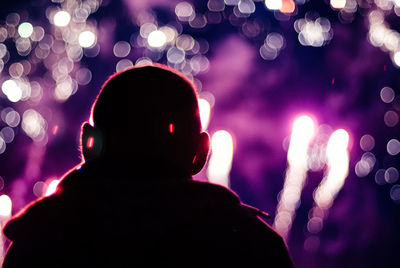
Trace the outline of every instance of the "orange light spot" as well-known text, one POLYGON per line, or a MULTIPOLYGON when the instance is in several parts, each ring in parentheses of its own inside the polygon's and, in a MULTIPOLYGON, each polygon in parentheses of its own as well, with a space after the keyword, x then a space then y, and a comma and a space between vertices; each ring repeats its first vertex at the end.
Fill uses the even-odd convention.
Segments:
POLYGON ((295 9, 295 4, 293 0, 282 0, 282 6, 280 10, 280 12, 287 14, 293 13, 295 9))
POLYGON ((171 122, 169 125, 169 132, 172 133, 174 132, 174 126, 171 122))
POLYGON ((88 148, 92 148, 94 143, 94 138, 93 137, 89 137, 89 139, 87 141, 86 147, 88 148))
POLYGON ((57 125, 53 127, 52 132, 53 135, 56 135, 59 129, 59 126, 57 125))

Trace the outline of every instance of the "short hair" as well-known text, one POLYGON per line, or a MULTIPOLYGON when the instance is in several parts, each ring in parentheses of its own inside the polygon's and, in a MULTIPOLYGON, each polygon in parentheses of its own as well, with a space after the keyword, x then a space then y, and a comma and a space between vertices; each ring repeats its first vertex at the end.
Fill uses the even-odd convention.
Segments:
POLYGON ((188 152, 181 153, 193 155, 196 148, 194 148, 201 130, 201 125, 196 91, 192 83, 180 73, 166 66, 159 64, 153 64, 144 66, 136 66, 114 74, 105 82, 92 108, 92 116, 94 124, 103 134, 105 142, 109 139, 121 139, 132 138, 141 140, 137 150, 156 150, 160 146, 166 150, 174 149, 188 152), (141 149, 141 144, 147 147, 141 149))

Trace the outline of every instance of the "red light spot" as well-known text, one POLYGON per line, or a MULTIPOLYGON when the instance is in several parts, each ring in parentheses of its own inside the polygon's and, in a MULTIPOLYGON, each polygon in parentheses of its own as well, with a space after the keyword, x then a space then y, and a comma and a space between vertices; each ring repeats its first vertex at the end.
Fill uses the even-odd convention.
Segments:
POLYGON ((197 156, 195 155, 193 160, 192 163, 195 163, 197 156))
POLYGON ((57 134, 59 127, 58 125, 57 125, 53 127, 52 134, 55 135, 57 134))
POLYGON ((93 137, 89 137, 89 139, 87 141, 86 147, 88 148, 92 148, 93 147, 94 139, 93 137))
POLYGON ((171 122, 169 125, 169 132, 172 133, 174 132, 174 126, 171 122))

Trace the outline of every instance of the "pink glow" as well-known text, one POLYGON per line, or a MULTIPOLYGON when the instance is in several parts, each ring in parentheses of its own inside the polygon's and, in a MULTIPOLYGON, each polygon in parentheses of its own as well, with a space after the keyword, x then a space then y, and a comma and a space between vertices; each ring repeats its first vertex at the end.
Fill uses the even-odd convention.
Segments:
POLYGON ((86 147, 88 148, 92 148, 94 143, 94 138, 93 137, 89 137, 87 141, 86 147))
POLYGON ((46 188, 45 196, 49 196, 56 192, 57 187, 60 182, 60 180, 52 180, 48 185, 47 190, 46 188))
POLYGON ((169 125, 169 132, 172 133, 174 132, 174 126, 171 122, 169 125))
POLYGON ((58 125, 57 125, 53 127, 52 134, 55 135, 58 133, 59 127, 58 125))

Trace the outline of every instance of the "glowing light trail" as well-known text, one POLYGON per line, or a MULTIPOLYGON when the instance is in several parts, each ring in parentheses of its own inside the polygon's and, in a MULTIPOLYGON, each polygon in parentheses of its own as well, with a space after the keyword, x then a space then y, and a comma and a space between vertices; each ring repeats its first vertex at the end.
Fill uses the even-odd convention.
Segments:
POLYGON ((273 225, 286 241, 290 230, 300 198, 301 192, 305 182, 308 168, 308 151, 309 145, 315 134, 315 125, 312 119, 308 116, 303 115, 297 118, 293 124, 291 138, 287 156, 288 162, 288 168, 286 172, 284 185, 278 205, 276 214, 273 225))
POLYGON ((308 230, 313 233, 319 232, 322 228, 323 221, 327 210, 331 207, 336 196, 343 186, 349 170, 349 154, 348 150, 349 138, 349 134, 343 129, 339 129, 333 132, 328 142, 326 153, 328 168, 326 174, 321 183, 315 192, 314 197, 315 204, 310 214, 310 218, 308 226, 308 230), (318 228, 314 228, 312 224, 318 222, 318 228))
POLYGON ((229 175, 231 168, 232 164, 233 152, 233 140, 231 135, 227 131, 223 130, 218 130, 212 137, 211 145, 212 151, 207 170, 207 176, 210 182, 222 185, 229 188, 229 175))

